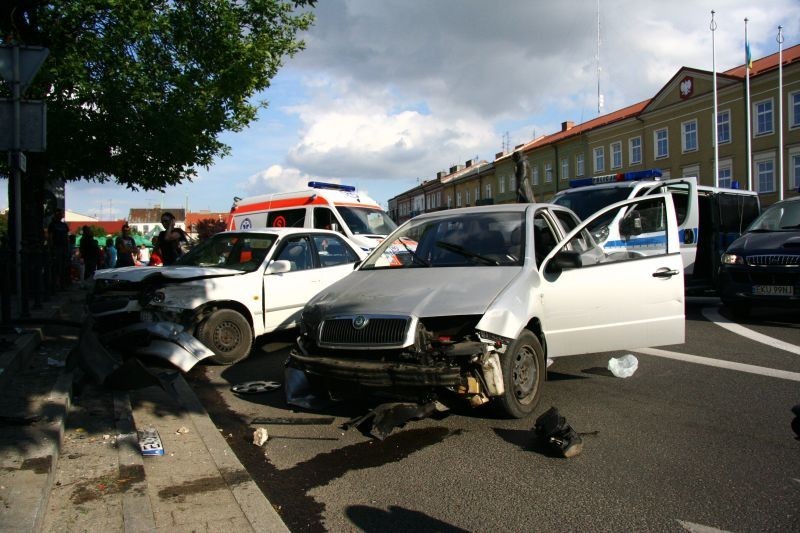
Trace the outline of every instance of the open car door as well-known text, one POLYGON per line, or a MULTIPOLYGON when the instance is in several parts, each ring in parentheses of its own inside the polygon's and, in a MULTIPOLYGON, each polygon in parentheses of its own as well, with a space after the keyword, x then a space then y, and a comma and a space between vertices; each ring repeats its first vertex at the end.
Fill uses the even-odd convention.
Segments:
POLYGON ((671 193, 676 215, 678 227, 678 234, 683 262, 685 275, 692 274, 696 258, 699 233, 699 207, 697 183, 697 177, 685 177, 666 180, 649 190, 648 194, 656 194, 671 193))
POLYGON ((553 248, 541 264, 543 323, 549 357, 684 343, 685 334, 683 268, 679 242, 678 226, 672 196, 668 194, 647 195, 613 204, 596 213, 578 226, 553 248), (600 217, 615 220, 624 246, 617 242, 611 247, 605 248, 595 240, 587 229, 600 217))

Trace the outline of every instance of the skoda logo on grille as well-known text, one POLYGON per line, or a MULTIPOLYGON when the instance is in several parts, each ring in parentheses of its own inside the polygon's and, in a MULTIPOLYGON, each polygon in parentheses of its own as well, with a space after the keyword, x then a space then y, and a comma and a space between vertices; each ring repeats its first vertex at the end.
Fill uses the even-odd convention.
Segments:
POLYGON ((369 319, 361 315, 360 315, 353 318, 352 324, 354 328, 355 329, 360 330, 364 328, 368 324, 369 320, 369 319))

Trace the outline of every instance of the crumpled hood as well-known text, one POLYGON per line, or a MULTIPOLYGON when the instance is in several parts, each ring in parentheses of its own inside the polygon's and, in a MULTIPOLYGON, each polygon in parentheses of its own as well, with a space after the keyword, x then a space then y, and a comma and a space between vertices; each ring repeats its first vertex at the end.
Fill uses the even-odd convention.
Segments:
POLYGON ((169 266, 159 267, 148 267, 150 266, 138 267, 125 267, 113 269, 105 269, 96 271, 94 279, 97 280, 105 279, 114 280, 122 280, 134 282, 139 282, 153 275, 160 275, 166 278, 178 280, 239 275, 245 272, 222 268, 208 267, 169 266))
POLYGON ((729 251, 744 255, 763 254, 800 254, 800 231, 772 231, 770 232, 751 232, 742 236, 729 246, 729 251))
POLYGON ((521 267, 454 267, 450 268, 419 268, 364 270, 355 271, 320 293, 309 302, 307 306, 323 316, 360 314, 390 314, 425 317, 456 315, 482 315, 497 296, 521 271, 521 267))

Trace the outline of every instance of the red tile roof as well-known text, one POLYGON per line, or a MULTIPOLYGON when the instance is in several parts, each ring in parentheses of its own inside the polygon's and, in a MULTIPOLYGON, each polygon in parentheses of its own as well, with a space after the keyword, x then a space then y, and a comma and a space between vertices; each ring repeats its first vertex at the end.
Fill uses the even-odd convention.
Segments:
POLYGON ((75 221, 67 222, 70 233, 76 234, 80 233, 81 229, 84 225, 88 225, 90 227, 100 227, 104 229, 107 234, 112 234, 112 235, 121 233, 121 227, 127 222, 124 220, 116 220, 114 221, 75 221))
MULTIPOLYGON (((753 65, 750 71, 750 76, 754 77, 778 68, 779 53, 775 53, 753 61, 753 65)), ((800 60, 800 45, 796 45, 782 51, 782 58, 784 66, 800 60)), ((724 72, 724 74, 744 79, 746 75, 745 68, 747 65, 743 64, 724 72)))
POLYGON ((202 220, 211 219, 225 221, 228 217, 230 212, 190 212, 186 214, 185 225, 188 229, 202 220))

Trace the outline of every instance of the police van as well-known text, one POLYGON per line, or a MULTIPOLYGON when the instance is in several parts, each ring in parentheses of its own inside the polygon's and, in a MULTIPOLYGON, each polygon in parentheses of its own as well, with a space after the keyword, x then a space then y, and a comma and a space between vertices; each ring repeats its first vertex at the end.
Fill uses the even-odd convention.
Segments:
MULTIPOLYGON (((687 293, 703 293, 716 290, 720 258, 725 250, 760 213, 760 204, 757 192, 736 189, 698 185, 696 176, 663 180, 661 171, 655 169, 643 171, 622 173, 570 180, 570 189, 556 193, 551 202, 572 209, 582 220, 605 206, 625 199, 669 192, 676 209, 687 293)), ((647 228, 659 221, 649 221, 646 214, 635 213, 637 218, 628 217, 623 221, 620 213, 612 220, 599 220, 592 228, 593 235, 606 251, 613 251, 615 247, 625 247, 646 256, 649 247, 657 246, 647 228)), ((660 216, 655 212, 649 216, 660 216)))
POLYGON ((228 230, 270 227, 299 227, 335 230, 345 235, 365 251, 371 250, 387 235, 395 229, 396 225, 375 200, 357 191, 353 186, 311 181, 306 189, 300 191, 262 195, 243 199, 235 198, 228 221, 228 230))

